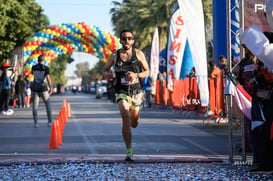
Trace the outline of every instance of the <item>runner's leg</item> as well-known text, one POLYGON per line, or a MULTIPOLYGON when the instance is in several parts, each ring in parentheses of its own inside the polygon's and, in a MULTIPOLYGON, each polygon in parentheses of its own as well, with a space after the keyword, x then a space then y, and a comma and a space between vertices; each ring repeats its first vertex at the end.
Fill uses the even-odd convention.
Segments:
POLYGON ((140 110, 138 109, 130 109, 131 121, 131 126, 132 128, 136 128, 137 127, 139 122, 140 110))
POLYGON ((127 149, 130 148, 131 148, 132 136, 130 125, 131 123, 130 117, 129 106, 128 102, 125 100, 123 99, 118 102, 118 105, 122 119, 122 133, 125 144, 127 149))

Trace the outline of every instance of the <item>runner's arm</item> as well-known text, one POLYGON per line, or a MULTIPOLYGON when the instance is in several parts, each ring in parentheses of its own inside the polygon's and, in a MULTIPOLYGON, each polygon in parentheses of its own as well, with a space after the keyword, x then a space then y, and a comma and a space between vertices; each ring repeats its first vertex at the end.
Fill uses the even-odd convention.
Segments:
POLYGON ((143 72, 139 73, 137 73, 136 72, 135 77, 142 78, 148 77, 150 74, 149 66, 145 57, 144 53, 142 51, 138 50, 136 50, 137 57, 143 68, 144 69, 143 72))
POLYGON ((114 63, 115 63, 116 56, 116 52, 113 52, 110 56, 107 62, 106 62, 104 67, 102 71, 103 76, 108 80, 112 80, 115 76, 116 75, 112 72, 109 72, 109 71, 114 63))

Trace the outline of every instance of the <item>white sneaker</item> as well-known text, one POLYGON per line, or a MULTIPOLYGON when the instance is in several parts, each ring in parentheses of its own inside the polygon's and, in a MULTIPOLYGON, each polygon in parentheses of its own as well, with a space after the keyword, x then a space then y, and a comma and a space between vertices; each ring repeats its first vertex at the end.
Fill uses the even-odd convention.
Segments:
POLYGON ((1 111, 1 115, 6 115, 6 111, 1 111))
POLYGON ((8 109, 6 112, 6 115, 11 115, 15 112, 11 109, 8 109))

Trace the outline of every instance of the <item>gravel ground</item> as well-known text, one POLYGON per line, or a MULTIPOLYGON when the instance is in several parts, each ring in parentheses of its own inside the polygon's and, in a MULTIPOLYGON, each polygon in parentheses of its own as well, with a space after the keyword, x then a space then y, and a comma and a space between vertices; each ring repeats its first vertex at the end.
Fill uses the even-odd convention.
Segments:
POLYGON ((234 180, 239 181, 252 180, 250 181, 259 180, 273 180, 273 175, 267 174, 251 174, 247 171, 250 167, 234 165, 226 164, 219 164, 211 163, 207 164, 201 163, 163 163, 147 164, 139 163, 141 164, 123 163, 91 163, 93 164, 85 162, 81 163, 50 164, 39 165, 35 164, 27 165, 22 163, 10 166, 0 166, 0 180, 10 181, 17 180, 28 180, 26 181, 35 180, 33 181, 56 180, 80 181, 87 180, 99 180, 103 181, 110 180, 116 180, 120 181, 125 180, 165 180, 163 181, 192 180, 197 181, 206 180, 223 181, 234 180))

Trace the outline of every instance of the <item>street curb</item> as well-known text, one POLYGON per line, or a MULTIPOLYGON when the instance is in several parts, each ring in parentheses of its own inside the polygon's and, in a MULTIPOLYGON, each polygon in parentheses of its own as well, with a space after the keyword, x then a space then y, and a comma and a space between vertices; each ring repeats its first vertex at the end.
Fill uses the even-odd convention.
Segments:
POLYGON ((134 155, 134 161, 124 161, 125 155, 117 154, 105 154, 95 155, 89 154, 91 155, 5 155, 7 156, 0 155, 0 166, 9 166, 21 164, 31 165, 54 164, 68 164, 73 163, 78 164, 82 163, 97 164, 101 163, 104 164, 116 164, 114 163, 123 164, 143 164, 166 163, 221 163, 225 162, 221 159, 215 158, 208 158, 201 155, 134 155))

